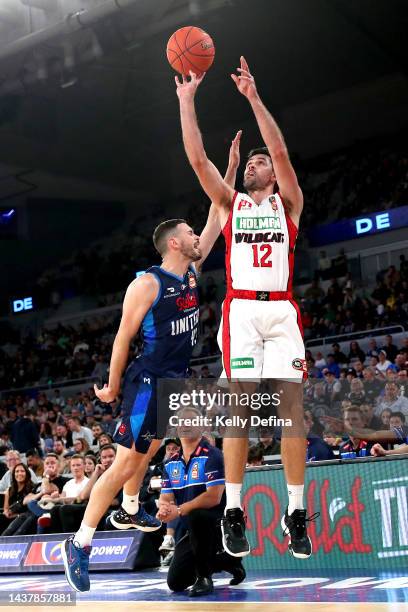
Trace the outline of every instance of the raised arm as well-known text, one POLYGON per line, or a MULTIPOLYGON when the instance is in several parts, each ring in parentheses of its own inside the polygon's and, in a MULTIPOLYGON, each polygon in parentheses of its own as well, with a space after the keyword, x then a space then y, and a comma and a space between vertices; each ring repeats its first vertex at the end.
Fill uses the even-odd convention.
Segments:
POLYGON ((146 274, 141 276, 130 284, 127 290, 124 300, 121 322, 113 344, 109 373, 109 382, 101 389, 94 385, 95 393, 100 400, 106 403, 112 402, 119 394, 121 378, 127 362, 130 343, 138 331, 144 317, 152 305, 158 294, 159 288, 158 282, 154 275, 150 274, 146 274))
POLYGON ((197 89, 204 77, 204 75, 198 78, 194 73, 190 72, 190 81, 183 75, 181 83, 176 76, 177 93, 180 105, 180 113, 184 147, 189 161, 197 176, 203 189, 215 206, 220 207, 229 208, 235 191, 224 180, 215 166, 208 158, 205 151, 197 119, 194 100, 197 89))
MULTIPOLYGON (((223 215, 219 215, 219 208, 212 203, 210 207, 206 224, 200 236, 200 246, 202 257, 195 265, 197 272, 200 272, 203 264, 211 250, 214 244, 221 232, 222 227, 223 215)), ((229 155, 228 165, 224 179, 229 186, 234 189, 236 180, 236 176, 240 161, 240 140, 243 130, 239 130, 231 143, 229 155)))
POLYGON ((244 57, 241 56, 240 60, 241 66, 236 70, 240 73, 239 75, 233 74, 231 76, 235 83, 239 92, 247 98, 253 111, 264 142, 268 149, 272 159, 274 170, 279 188, 280 193, 289 210, 292 219, 298 224, 303 206, 303 196, 300 188, 298 184, 297 177, 290 160, 286 145, 282 134, 276 122, 263 103, 258 93, 253 75, 251 75, 248 65, 244 57))

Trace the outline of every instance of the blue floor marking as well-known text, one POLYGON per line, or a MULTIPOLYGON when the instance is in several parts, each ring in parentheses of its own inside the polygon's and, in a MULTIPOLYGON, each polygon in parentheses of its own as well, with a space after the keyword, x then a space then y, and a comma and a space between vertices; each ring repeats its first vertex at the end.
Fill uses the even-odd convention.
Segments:
MULTIPOLYGON (((360 571, 330 570, 332 571, 275 571, 249 572, 246 580, 241 586, 229 587, 230 574, 218 574, 214 577, 215 591, 211 596, 200 598, 200 601, 217 602, 358 602, 408 602, 408 572, 396 572, 376 573, 368 571, 364 574, 360 571)), ((172 601, 176 602, 189 601, 188 592, 173 594, 168 590, 165 571, 148 571, 144 572, 112 573, 91 573, 91 592, 77 594, 78 601, 172 601)), ((41 592, 52 590, 66 592, 71 590, 62 574, 23 575, 0 575, 0 591, 41 592)))

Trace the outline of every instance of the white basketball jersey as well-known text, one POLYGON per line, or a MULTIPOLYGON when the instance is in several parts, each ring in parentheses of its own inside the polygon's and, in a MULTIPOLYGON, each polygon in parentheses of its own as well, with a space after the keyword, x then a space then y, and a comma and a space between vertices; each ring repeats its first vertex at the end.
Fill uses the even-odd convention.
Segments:
POLYGON ((234 198, 228 220, 223 230, 226 243, 226 254, 227 282, 228 288, 244 290, 263 291, 290 291, 292 287, 294 250, 297 234, 297 228, 286 212, 283 202, 279 194, 268 196, 258 206, 249 195, 236 192, 234 198))

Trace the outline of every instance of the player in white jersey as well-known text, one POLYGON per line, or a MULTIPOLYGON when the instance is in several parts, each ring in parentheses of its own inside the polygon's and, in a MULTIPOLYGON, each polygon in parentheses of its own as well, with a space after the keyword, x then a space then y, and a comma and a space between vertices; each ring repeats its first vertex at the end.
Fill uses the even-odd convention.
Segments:
MULTIPOLYGON (((245 167, 244 186, 248 193, 238 193, 229 187, 206 155, 196 116, 194 101, 197 88, 204 78, 190 73, 190 79, 176 77, 184 145, 189 160, 205 192, 217 208, 226 243, 227 292, 223 306, 223 320, 221 330, 224 371, 228 379, 237 379, 240 390, 255 390, 254 383, 247 379, 261 378, 278 379, 284 400, 280 407, 280 416, 292 419, 293 429, 283 428, 281 450, 290 501, 281 522, 285 533, 289 537, 289 550, 297 558, 308 558, 312 550, 306 527, 307 520, 303 502, 306 444, 303 421, 303 391, 301 383, 305 372, 304 350, 299 312, 292 298, 293 257, 296 238, 303 205, 303 197, 281 131, 261 100, 245 59, 241 56, 241 64, 232 78, 238 90, 249 101, 266 147, 252 151, 245 167), (279 193, 274 192, 279 184, 279 193)), ((227 504, 225 516, 222 522, 224 548, 232 555, 243 556, 251 552, 245 534, 245 522, 240 500, 249 440, 238 437, 224 438, 227 504)))

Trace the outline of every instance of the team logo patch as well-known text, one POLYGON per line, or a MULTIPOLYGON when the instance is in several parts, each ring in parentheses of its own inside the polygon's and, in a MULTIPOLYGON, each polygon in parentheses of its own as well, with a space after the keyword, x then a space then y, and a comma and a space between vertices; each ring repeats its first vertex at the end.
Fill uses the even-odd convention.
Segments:
POLYGON ((198 479, 199 475, 198 463, 196 462, 195 462, 192 467, 191 475, 192 479, 198 479))
POLYGON ((307 372, 307 369, 306 360, 298 358, 297 358, 292 361, 292 367, 297 370, 301 370, 302 371, 307 372))
POLYGON ((118 429, 118 434, 120 435, 124 435, 126 432, 126 426, 123 422, 118 429))
POLYGON ((269 199, 271 206, 274 211, 277 211, 278 209, 278 208, 275 195, 271 195, 269 199))
POLYGON ((244 368, 253 368, 254 366, 254 360, 255 359, 247 357, 249 358, 240 358, 232 359, 231 362, 231 369, 244 368))
POLYGON ((172 473, 172 478, 178 478, 180 475, 180 468, 176 466, 176 467, 173 468, 172 473))
POLYGON ((188 283, 190 288, 195 288, 197 285, 195 276, 191 273, 189 273, 188 278, 188 283))

